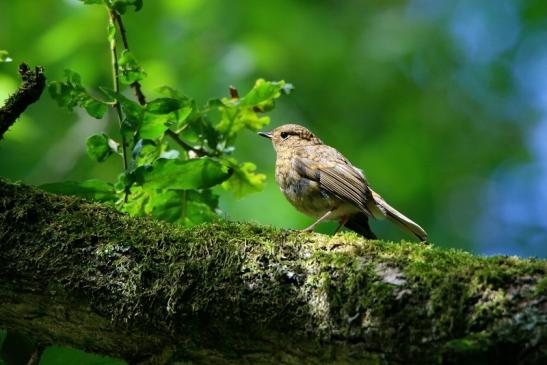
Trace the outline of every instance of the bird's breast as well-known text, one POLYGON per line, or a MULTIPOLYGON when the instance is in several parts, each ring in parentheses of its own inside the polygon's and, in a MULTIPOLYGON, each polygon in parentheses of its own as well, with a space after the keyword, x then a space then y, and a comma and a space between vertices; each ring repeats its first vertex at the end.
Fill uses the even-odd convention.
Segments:
POLYGON ((321 216, 336 205, 336 200, 331 197, 322 190, 319 183, 301 176, 298 173, 292 166, 291 159, 289 158, 278 157, 276 164, 276 181, 284 195, 291 204, 300 211, 307 215, 317 217, 321 216))

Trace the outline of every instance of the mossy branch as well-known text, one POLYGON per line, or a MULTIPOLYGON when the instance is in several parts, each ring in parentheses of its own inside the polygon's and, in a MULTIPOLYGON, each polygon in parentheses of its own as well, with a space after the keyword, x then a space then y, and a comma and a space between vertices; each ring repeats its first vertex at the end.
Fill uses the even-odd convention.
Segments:
POLYGON ((19 67, 19 73, 22 79, 22 83, 14 94, 10 96, 2 107, 0 107, 0 141, 2 138, 6 131, 10 128, 29 105, 37 101, 40 97, 45 86, 45 82, 46 80, 43 68, 40 65, 31 70, 24 62, 19 67))
POLYGON ((184 228, 147 219, 128 217, 108 207, 74 198, 50 195, 22 185, 0 181, 0 313, 0 328, 15 329, 32 337, 40 344, 60 344, 123 358, 129 362, 168 363, 178 360, 199 364, 259 364, 468 363, 547 363, 547 261, 506 257, 479 257, 455 250, 445 250, 414 243, 390 243, 364 240, 350 233, 332 237, 316 234, 298 234, 249 224, 226 223, 184 228))

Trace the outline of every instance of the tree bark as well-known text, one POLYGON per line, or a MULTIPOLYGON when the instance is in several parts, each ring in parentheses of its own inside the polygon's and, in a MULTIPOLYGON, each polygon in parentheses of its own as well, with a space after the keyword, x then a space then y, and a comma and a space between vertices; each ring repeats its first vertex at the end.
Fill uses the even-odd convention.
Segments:
POLYGON ((19 72, 23 82, 19 87, 16 92, 7 99, 5 103, 0 109, 0 141, 2 138, 6 131, 14 124, 16 120, 26 109, 29 105, 37 101, 40 97, 45 86, 46 79, 45 77, 43 68, 38 65, 33 71, 23 62, 19 67, 19 72))
POLYGON ((131 218, 109 207, 75 198, 48 194, 29 187, 0 180, 0 305, 0 328, 17 330, 30 336, 40 345, 58 344, 122 358, 131 363, 167 363, 185 361, 195 364, 376 364, 547 363, 547 261, 509 257, 478 257, 461 251, 441 249, 417 243, 390 243, 374 240, 364 240, 349 232, 332 237, 316 234, 299 234, 257 225, 228 222, 185 228, 142 218, 131 218))

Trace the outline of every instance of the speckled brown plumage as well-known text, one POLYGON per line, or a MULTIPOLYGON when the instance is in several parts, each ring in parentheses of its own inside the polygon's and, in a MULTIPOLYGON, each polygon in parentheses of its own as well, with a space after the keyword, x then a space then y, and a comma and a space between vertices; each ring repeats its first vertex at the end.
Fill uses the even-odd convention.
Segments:
POLYGON ((405 231, 424 241, 427 237, 426 232, 418 225, 386 203, 381 197, 370 188, 362 171, 354 167, 342 154, 332 147, 326 145, 310 131, 302 126, 294 124, 285 124, 267 133, 261 132, 260 135, 271 139, 277 155, 276 164, 276 181, 288 201, 300 211, 307 215, 318 218, 306 231, 312 231, 317 224, 324 220, 336 220, 340 222, 338 229, 344 225, 368 238, 375 238, 368 224, 368 218, 388 219, 392 221, 405 231))

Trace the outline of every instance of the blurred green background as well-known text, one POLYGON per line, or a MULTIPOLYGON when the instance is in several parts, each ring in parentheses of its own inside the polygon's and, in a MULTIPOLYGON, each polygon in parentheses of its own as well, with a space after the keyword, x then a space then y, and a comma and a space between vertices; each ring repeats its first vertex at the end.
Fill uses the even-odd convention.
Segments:
MULTIPOLYGON (((209 98, 228 95, 228 84, 247 92, 256 78, 283 79, 296 85, 293 95, 282 98, 272 116, 272 127, 289 122, 302 123, 364 170, 371 184, 386 200, 422 225, 436 245, 461 248, 478 253, 547 257, 547 2, 543 0, 464 0, 356 1, 312 0, 303 1, 145 0, 141 12, 129 11, 124 18, 131 48, 149 76, 142 82, 146 94, 152 97, 159 86, 170 84, 203 103, 209 98)), ((0 1, 0 49, 7 49, 15 62, 0 65, 0 101, 18 86, 17 67, 20 62, 44 66, 49 80, 61 80, 65 67, 80 73, 86 86, 110 85, 110 58, 106 36, 107 12, 100 6, 83 6, 77 0, 0 1)), ((71 113, 59 108, 46 92, 38 103, 32 106, 0 142, 0 176, 33 184, 95 177, 113 182, 120 171, 119 161, 112 160, 96 165, 85 155, 85 140, 90 134, 106 130, 115 135, 112 120, 94 120, 79 110, 71 113)), ((248 131, 238 140, 236 155, 243 161, 253 161, 268 178, 265 190, 238 200, 222 190, 221 204, 227 218, 300 229, 312 222, 288 204, 273 181, 274 153, 271 144, 248 131)), ((394 227, 381 223, 373 225, 380 236, 395 240, 403 238, 394 227)), ((319 230, 330 233, 336 225, 324 224, 319 230)))

